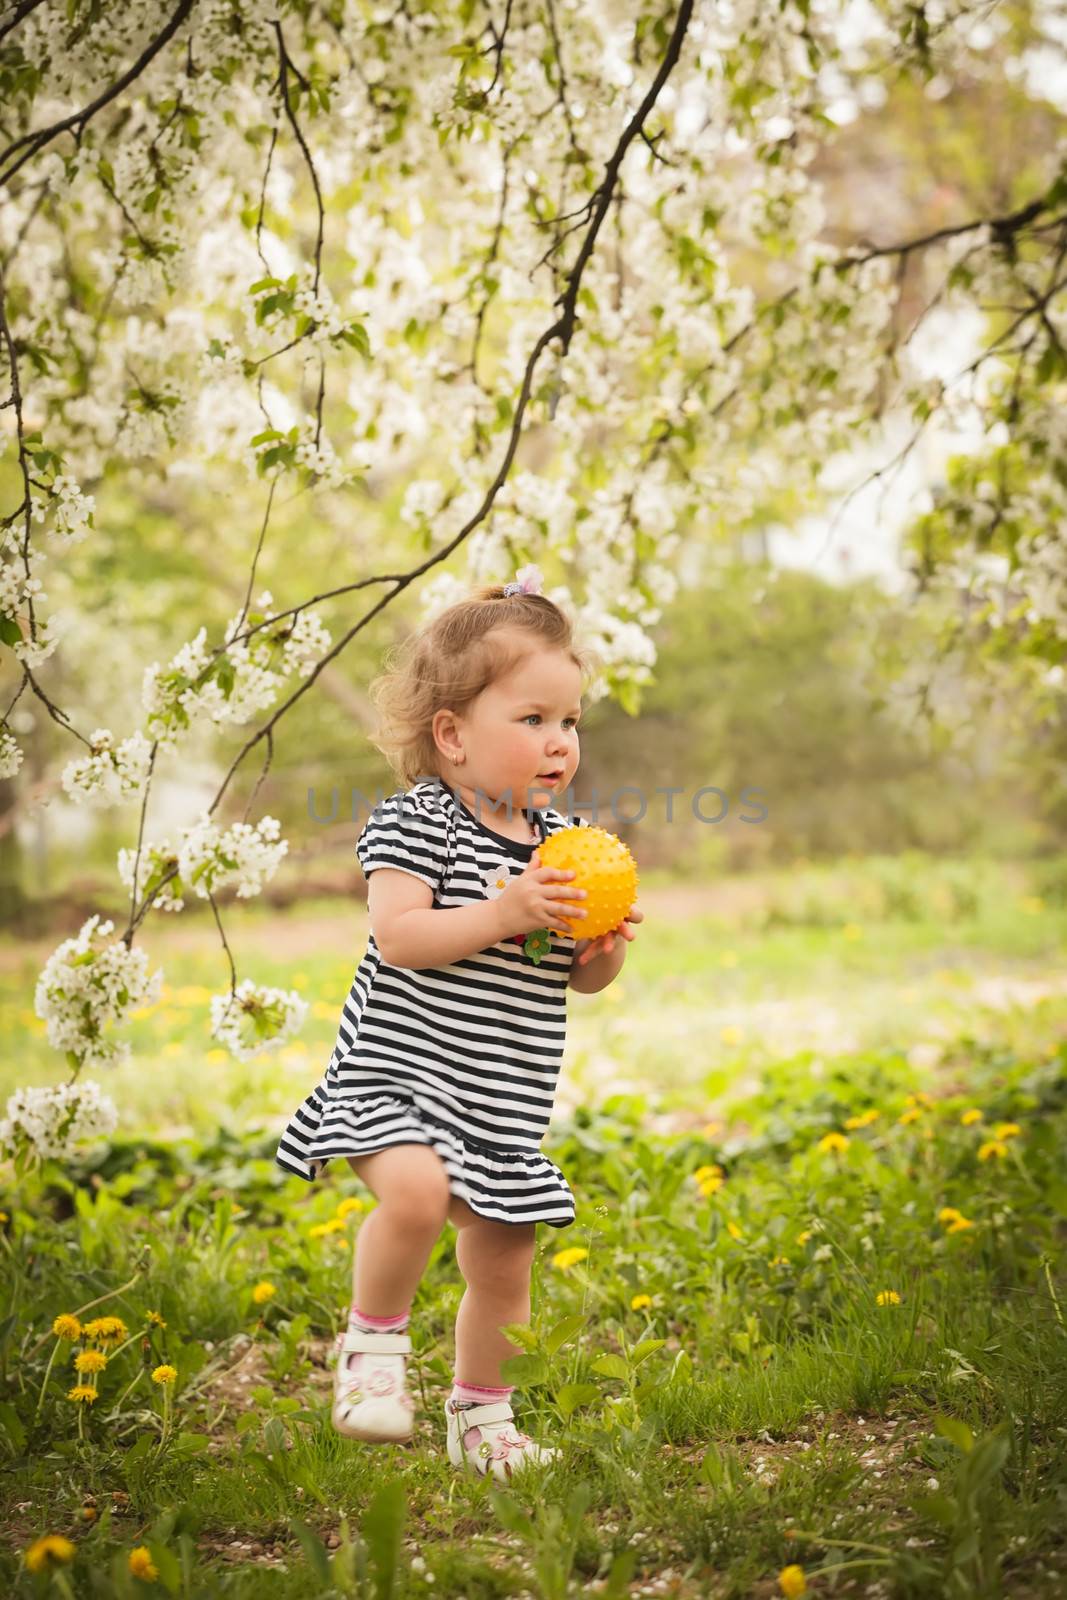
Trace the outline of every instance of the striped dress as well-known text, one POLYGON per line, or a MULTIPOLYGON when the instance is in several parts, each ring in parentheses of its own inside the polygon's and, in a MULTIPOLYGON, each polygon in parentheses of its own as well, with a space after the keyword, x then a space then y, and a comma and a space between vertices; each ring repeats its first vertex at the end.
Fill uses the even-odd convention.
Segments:
MULTIPOLYGON (((563 1172, 539 1148, 549 1124, 565 1037, 567 984, 575 946, 574 936, 554 934, 538 965, 514 939, 503 940, 445 966, 413 969, 386 964, 371 933, 340 1018, 337 1038, 324 1076, 295 1112, 281 1136, 275 1160, 287 1171, 314 1182, 331 1158, 367 1154, 405 1142, 431 1145, 444 1161, 452 1191, 480 1216, 507 1223, 543 1222, 562 1228, 575 1221, 575 1199, 563 1172)), ((434 908, 458 907, 498 896, 511 876, 521 872, 538 846, 518 842, 494 831, 439 779, 429 779, 376 805, 355 846, 365 876, 380 867, 408 872, 432 888, 434 908)), ((542 840, 563 827, 590 825, 549 808, 526 813, 542 840)))

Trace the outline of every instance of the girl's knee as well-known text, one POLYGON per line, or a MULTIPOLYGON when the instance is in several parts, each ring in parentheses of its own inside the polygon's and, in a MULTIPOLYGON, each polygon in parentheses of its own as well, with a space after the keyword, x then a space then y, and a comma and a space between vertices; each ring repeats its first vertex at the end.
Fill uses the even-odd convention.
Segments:
POLYGON ((535 1225, 499 1223, 481 1219, 462 1230, 457 1239, 457 1260, 464 1278, 469 1285, 485 1292, 509 1293, 528 1285, 534 1256, 536 1232, 535 1225))
POLYGON ((392 1146, 364 1157, 348 1157, 350 1164, 387 1212, 392 1225, 411 1231, 440 1231, 446 1219, 451 1196, 448 1175, 442 1159, 431 1147, 420 1145, 392 1146))

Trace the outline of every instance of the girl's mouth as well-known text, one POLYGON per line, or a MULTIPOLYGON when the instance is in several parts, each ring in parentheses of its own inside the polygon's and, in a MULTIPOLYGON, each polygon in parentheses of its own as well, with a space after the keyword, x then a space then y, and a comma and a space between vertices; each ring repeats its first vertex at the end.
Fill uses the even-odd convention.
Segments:
POLYGON ((555 771, 538 775, 538 779, 554 786, 559 781, 563 774, 561 769, 555 771))

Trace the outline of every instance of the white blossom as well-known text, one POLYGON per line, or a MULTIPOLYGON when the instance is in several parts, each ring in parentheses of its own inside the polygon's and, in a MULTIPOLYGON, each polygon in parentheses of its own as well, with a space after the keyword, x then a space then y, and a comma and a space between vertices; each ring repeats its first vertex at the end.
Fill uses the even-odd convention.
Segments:
POLYGON ((214 995, 210 1000, 211 1032, 238 1060, 250 1060, 262 1050, 277 1048, 304 1024, 309 1007, 296 990, 285 990, 259 985, 249 978, 237 985, 235 992, 214 995))
POLYGON ((38 1016, 47 1023, 48 1043, 79 1066, 120 1063, 129 1057, 129 1042, 104 1037, 107 1026, 123 1024, 133 1009, 158 1000, 162 985, 162 971, 149 974, 147 956, 142 950, 129 948, 120 940, 100 943, 113 930, 113 924, 94 915, 85 922, 76 937, 63 941, 49 958, 36 981, 35 1007, 38 1016))
POLYGON ((28 1087, 17 1090, 8 1098, 5 1117, 0 1123, 0 1157, 6 1159, 29 1158, 34 1161, 70 1159, 84 1140, 113 1132, 118 1122, 118 1113, 113 1101, 101 1091, 100 1085, 91 1079, 52 1087, 28 1087))

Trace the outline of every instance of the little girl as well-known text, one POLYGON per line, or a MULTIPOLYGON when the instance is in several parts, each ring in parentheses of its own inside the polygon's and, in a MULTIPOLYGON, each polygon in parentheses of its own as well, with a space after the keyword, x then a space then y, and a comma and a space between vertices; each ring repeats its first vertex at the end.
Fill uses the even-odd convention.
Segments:
POLYGON ((563 1172, 542 1153, 565 1036, 567 987, 594 993, 615 979, 642 913, 635 907, 615 931, 590 941, 557 931, 584 915, 572 873, 541 866, 536 846, 571 820, 549 805, 539 810, 529 800, 566 791, 579 765, 578 721, 583 678, 593 657, 572 647, 570 620, 541 591, 540 571, 528 566, 506 587, 487 586, 446 610, 408 641, 404 658, 373 685, 383 724, 379 743, 406 786, 375 807, 355 846, 368 883, 369 942, 356 971, 326 1075, 298 1109, 281 1137, 276 1159, 286 1170, 314 1182, 332 1157, 344 1157, 379 1202, 358 1230, 348 1330, 338 1338, 332 1419, 339 1432, 364 1441, 403 1441, 412 1437, 414 1408, 404 1380, 410 1304, 445 1219, 457 1228, 456 1256, 467 1286, 457 1314, 455 1384, 445 1407, 451 1463, 507 1480, 516 1468, 557 1455, 516 1430, 500 1363, 519 1352, 500 1331, 504 1324, 528 1322, 536 1223, 564 1228, 575 1220, 575 1200, 563 1172))

